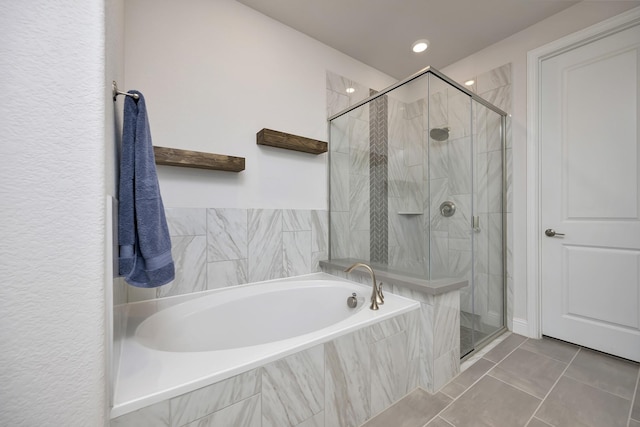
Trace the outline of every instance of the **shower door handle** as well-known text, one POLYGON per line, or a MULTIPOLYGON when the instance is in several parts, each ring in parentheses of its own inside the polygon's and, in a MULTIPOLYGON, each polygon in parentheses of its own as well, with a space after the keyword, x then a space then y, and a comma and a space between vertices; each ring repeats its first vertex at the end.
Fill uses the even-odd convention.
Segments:
POLYGON ((546 230, 545 231, 545 235, 549 237, 561 236, 565 236, 565 234, 563 233, 558 233, 554 230, 552 229, 548 229, 546 230))

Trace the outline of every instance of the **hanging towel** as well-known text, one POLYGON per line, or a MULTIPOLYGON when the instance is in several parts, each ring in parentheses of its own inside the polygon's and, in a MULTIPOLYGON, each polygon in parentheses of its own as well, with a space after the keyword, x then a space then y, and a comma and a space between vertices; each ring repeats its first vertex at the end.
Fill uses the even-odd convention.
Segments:
POLYGON ((166 284, 175 278, 175 270, 171 252, 171 243, 156 172, 155 161, 144 96, 139 91, 128 91, 139 95, 138 101, 126 95, 124 103, 123 133, 120 168, 118 230, 119 246, 119 272, 129 284, 137 287, 152 288, 166 284))

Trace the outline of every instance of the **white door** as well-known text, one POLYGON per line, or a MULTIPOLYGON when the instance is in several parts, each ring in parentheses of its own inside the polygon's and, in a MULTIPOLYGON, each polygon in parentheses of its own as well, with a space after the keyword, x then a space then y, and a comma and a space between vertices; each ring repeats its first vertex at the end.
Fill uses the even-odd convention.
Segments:
POLYGON ((542 333, 547 335, 640 362, 640 137, 638 116, 640 112, 640 24, 632 27, 543 60, 540 69, 540 191, 542 318, 542 333))

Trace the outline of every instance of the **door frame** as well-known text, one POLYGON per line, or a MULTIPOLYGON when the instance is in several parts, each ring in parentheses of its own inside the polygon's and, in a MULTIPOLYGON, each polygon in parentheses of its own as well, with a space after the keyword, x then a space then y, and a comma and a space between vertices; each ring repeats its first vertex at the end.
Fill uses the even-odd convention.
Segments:
POLYGON ((526 296, 527 300, 526 307, 527 320, 520 319, 516 332, 532 338, 542 338, 542 303, 541 263, 541 238, 540 234, 541 226, 541 172, 542 168, 540 154, 540 82, 542 61, 558 55, 625 29, 640 24, 640 6, 625 12, 528 52, 527 57, 527 200, 526 232, 527 240, 526 296))

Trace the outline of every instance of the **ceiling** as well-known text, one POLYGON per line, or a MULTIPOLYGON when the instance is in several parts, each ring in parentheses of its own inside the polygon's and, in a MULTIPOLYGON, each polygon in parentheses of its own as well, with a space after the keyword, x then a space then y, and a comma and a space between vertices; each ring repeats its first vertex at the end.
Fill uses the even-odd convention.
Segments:
POLYGON ((437 69, 441 69, 459 60, 569 7, 578 2, 574 0, 238 0, 239 2, 307 35, 395 78, 400 80, 429 65, 437 69), (411 46, 417 39, 429 39, 430 47, 422 54, 412 53, 411 46))

